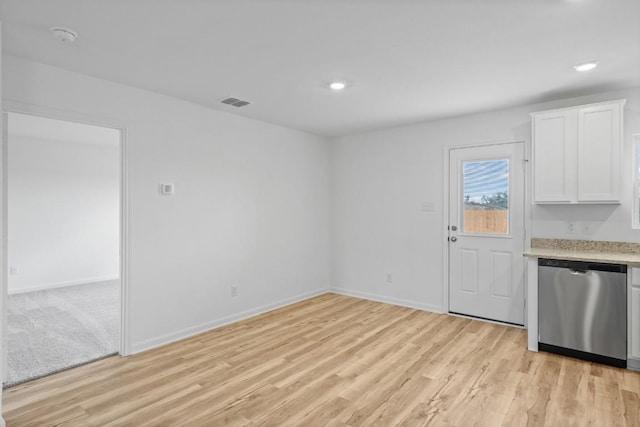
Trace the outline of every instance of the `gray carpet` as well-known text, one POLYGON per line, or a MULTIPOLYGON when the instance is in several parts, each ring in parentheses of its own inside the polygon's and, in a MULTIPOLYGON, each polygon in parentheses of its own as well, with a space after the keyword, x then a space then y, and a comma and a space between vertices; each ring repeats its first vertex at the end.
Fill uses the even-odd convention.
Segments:
POLYGON ((117 353, 119 345, 119 281, 116 280, 20 294, 10 295, 7 302, 8 322, 7 348, 8 352, 8 369, 5 387, 9 387, 117 353))

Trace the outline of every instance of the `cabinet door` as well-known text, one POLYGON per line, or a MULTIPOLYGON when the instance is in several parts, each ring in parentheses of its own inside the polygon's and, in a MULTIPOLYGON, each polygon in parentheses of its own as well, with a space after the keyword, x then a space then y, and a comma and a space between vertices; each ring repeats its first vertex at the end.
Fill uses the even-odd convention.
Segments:
POLYGON ((628 353, 630 358, 640 359, 640 288, 632 285, 631 292, 631 303, 630 305, 631 313, 629 313, 629 322, 628 326, 629 330, 629 340, 628 347, 629 345, 628 353))
POLYGON ((578 202, 620 202, 620 190, 622 106, 619 102, 614 104, 600 105, 581 107, 578 112, 578 202))
POLYGON ((533 152, 534 174, 534 202, 539 203, 570 203, 576 201, 576 163, 577 135, 577 109, 567 109, 540 113, 536 113, 533 117, 533 152))
POLYGON ((627 327, 628 333, 628 340, 627 345, 628 353, 628 357, 632 359, 640 360, 640 267, 628 268, 628 277, 629 289, 627 311, 628 323, 627 327))

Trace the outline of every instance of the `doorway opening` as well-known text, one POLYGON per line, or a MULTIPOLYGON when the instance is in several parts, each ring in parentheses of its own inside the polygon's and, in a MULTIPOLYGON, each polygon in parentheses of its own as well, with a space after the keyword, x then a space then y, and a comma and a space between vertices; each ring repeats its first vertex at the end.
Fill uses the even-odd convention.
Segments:
POLYGON ((5 388, 119 353, 121 346, 121 203, 121 130, 19 113, 6 113, 5 189, 6 275, 5 314, 5 388))

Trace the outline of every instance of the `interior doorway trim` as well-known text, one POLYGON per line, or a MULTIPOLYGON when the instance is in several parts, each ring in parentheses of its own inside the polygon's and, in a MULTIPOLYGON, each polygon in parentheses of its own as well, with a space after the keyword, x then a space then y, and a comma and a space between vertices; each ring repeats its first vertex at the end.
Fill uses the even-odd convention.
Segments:
MULTIPOLYGON (((4 237, 2 244, 2 278, 3 338, 7 332, 7 320, 6 301, 8 293, 8 274, 7 233, 8 226, 7 185, 7 169, 8 161, 7 156, 8 138, 6 117, 8 113, 17 113, 115 129, 120 133, 120 237, 120 335, 119 352, 121 356, 131 355, 130 332, 129 322, 130 316, 129 275, 130 271, 130 232, 131 228, 130 211, 129 154, 127 136, 127 124, 121 121, 108 118, 92 116, 87 114, 31 104, 5 99, 3 103, 4 133, 2 144, 3 148, 2 165, 3 172, 2 187, 2 232, 4 237)), ((6 345, 2 356, 3 364, 6 364, 6 345)), ((3 374, 7 366, 3 366, 3 374)))
MULTIPOLYGON (((530 163, 530 141, 523 139, 508 140, 483 142, 466 144, 446 145, 443 148, 443 196, 442 200, 443 206, 442 215, 442 240, 443 261, 442 268, 443 272, 442 293, 442 312, 449 315, 449 243, 447 239, 450 213, 450 193, 449 189, 450 181, 450 154, 451 150, 465 148, 484 147, 517 143, 524 143, 524 162, 523 167, 525 167, 524 180, 524 216, 525 238, 523 244, 523 250, 525 251, 531 248, 531 212, 530 163)), ((528 315, 527 298, 527 286, 526 279, 528 276, 527 267, 527 263, 524 263, 524 296, 525 300, 524 317, 524 328, 527 329, 527 319, 528 315)))

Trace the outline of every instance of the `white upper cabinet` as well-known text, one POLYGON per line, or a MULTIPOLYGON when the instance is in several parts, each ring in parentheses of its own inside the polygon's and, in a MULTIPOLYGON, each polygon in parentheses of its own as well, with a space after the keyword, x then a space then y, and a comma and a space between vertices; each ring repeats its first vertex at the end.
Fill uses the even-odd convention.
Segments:
POLYGON ((624 102, 604 104, 580 107, 578 113, 578 201, 589 202, 620 202, 620 174, 622 138, 622 110, 624 102))
POLYGON ((575 204, 573 203, 620 203, 620 174, 622 139, 622 122, 625 99, 607 102, 533 113, 533 145, 534 203, 575 204))
POLYGON ((534 189, 536 202, 565 203, 571 203, 575 196, 577 189, 577 161, 576 154, 577 150, 578 118, 577 110, 556 110, 548 112, 535 113, 533 123, 534 145, 533 143, 534 171, 535 180, 534 189))

